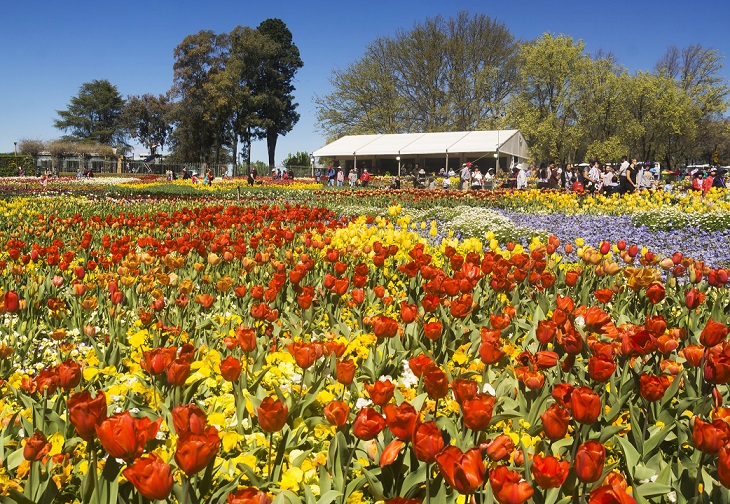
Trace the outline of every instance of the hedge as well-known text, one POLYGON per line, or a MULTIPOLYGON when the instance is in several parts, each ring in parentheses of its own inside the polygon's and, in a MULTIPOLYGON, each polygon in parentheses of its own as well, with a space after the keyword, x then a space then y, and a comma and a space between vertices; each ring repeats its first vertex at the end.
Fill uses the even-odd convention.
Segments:
POLYGON ((29 174, 34 173, 34 160, 32 156, 28 155, 0 154, 0 177, 18 176, 18 166, 22 167, 25 174, 29 174))

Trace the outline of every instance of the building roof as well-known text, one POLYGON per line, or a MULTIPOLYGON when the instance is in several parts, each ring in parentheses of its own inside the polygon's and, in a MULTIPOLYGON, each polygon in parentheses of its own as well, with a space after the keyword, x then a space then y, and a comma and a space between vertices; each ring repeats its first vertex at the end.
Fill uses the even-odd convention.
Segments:
POLYGON ((497 151, 523 159, 527 159, 528 151, 524 138, 518 130, 493 130, 489 131, 475 131, 366 135, 353 135, 345 136, 313 152, 314 157, 331 157, 344 158, 380 156, 417 155, 477 154, 492 153, 497 151))

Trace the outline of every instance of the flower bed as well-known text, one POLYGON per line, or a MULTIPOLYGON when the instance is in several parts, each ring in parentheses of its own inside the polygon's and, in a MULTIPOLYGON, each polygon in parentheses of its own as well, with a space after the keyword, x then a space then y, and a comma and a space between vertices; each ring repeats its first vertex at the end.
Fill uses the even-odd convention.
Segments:
MULTIPOLYGON (((293 190, 251 207, 224 200, 40 198, 0 200, 0 301, 0 354, 2 449, 0 493, 17 502, 133 502, 168 499, 173 502, 282 502, 287 503, 464 502, 469 495, 477 502, 649 502, 682 501, 727 502, 730 468, 728 389, 730 361, 727 343, 728 270, 667 249, 643 248, 604 227, 603 239, 597 244, 536 233, 523 243, 504 240, 517 214, 467 208, 419 210, 383 204, 394 195, 362 191, 363 207, 345 205, 345 190, 328 209, 291 203, 293 190)), ((521 233, 545 223, 519 222, 521 233)), ((440 199, 462 194, 441 192, 440 199)))

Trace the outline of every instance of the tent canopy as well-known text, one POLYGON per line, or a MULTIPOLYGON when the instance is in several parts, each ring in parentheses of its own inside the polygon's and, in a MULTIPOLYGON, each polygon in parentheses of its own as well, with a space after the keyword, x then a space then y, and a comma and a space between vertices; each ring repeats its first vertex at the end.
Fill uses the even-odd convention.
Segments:
POLYGON ((345 136, 313 152, 314 157, 333 157, 345 159, 357 157, 416 155, 435 155, 484 154, 498 152, 523 160, 527 160, 528 154, 527 142, 518 130, 493 130, 489 131, 418 133, 369 135, 353 135, 345 136))

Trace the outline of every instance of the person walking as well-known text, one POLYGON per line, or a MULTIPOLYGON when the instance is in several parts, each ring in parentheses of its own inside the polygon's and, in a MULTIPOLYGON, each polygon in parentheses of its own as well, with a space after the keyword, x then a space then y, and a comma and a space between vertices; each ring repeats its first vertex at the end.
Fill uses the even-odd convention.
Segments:
POLYGON ((461 189, 465 191, 469 189, 470 185, 471 174, 470 167, 471 163, 463 163, 460 174, 461 189))
POLYGON ((344 171, 343 171, 341 166, 338 166, 336 178, 337 182, 337 186, 341 187, 342 185, 343 187, 344 177, 344 171))
POLYGON ((516 187, 519 190, 527 188, 527 177, 524 166, 521 162, 517 166, 518 174, 517 172, 516 187))

